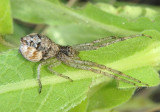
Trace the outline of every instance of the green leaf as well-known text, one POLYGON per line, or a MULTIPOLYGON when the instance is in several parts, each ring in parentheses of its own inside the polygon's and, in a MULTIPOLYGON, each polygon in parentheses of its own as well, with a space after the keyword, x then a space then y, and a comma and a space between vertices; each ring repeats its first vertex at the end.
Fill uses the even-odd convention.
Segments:
POLYGON ((146 17, 154 20, 158 15, 159 17, 159 12, 153 9, 145 7, 134 6, 124 5, 126 6, 121 6, 117 8, 112 5, 103 3, 97 3, 96 6, 102 10, 108 13, 110 13, 118 16, 125 17, 130 19, 134 19, 133 20, 139 17, 146 17), (134 14, 133 12, 134 9, 134 14))
POLYGON ((95 28, 97 27, 92 27, 88 25, 78 24, 79 25, 75 24, 70 24, 68 25, 54 26, 50 26, 46 31, 48 32, 46 32, 48 36, 49 37, 55 42, 61 45, 75 45, 77 44, 89 42, 97 39, 101 37, 106 37, 114 34, 107 31, 100 29, 95 28))
MULTIPOLYGON (((115 81, 113 82, 111 82, 106 85, 106 83, 103 83, 97 86, 98 87, 94 87, 90 90, 90 94, 92 94, 88 96, 90 96, 89 101, 88 111, 104 111, 116 107, 121 104, 126 102, 131 98, 133 94, 135 89, 123 89, 124 87, 124 85, 121 85, 122 81, 120 84, 120 86, 123 86, 123 88, 117 88, 115 81)), ((134 69, 133 69, 126 73, 128 74, 133 74, 133 76, 140 77, 144 74, 146 75, 146 79, 144 80, 149 80, 151 78, 156 77, 154 76, 158 75, 156 71, 152 68, 146 67, 142 67, 144 68, 134 69)), ((154 84, 156 82, 152 82, 154 86, 154 84)), ((156 80, 159 81, 159 80, 160 79, 156 80)), ((151 79, 154 80, 156 79, 151 79)))
MULTIPOLYGON (((45 30, 51 39, 60 44, 65 45, 71 44, 70 45, 87 42, 103 37, 114 35, 119 35, 123 36, 126 35, 143 33, 154 37, 151 39, 147 37, 139 37, 118 43, 93 51, 82 51, 79 55, 81 59, 93 61, 113 68, 121 71, 132 77, 134 77, 145 83, 149 84, 149 86, 155 86, 159 84, 159 77, 157 72, 152 67, 160 63, 160 33, 158 32, 160 28, 159 17, 152 11, 149 16, 137 18, 140 15, 134 16, 130 15, 129 17, 126 16, 125 10, 120 13, 128 18, 112 13, 109 13, 92 4, 89 4, 80 9, 75 9, 69 8, 55 0, 11 0, 12 11, 14 18, 26 22, 40 24, 46 24, 50 26, 45 30), (152 30, 145 30, 148 29, 155 29, 158 31, 152 30), (53 26, 55 25, 62 25, 60 26, 53 26)), ((41 70, 41 79, 43 87, 42 92, 39 96, 38 91, 38 86, 36 78, 37 76, 37 67, 39 63, 33 63, 26 60, 18 53, 18 49, 14 49, 0 54, 0 77, 0 105, 2 106, 1 111, 25 111, 29 112, 36 111, 45 111, 50 112, 54 111, 58 112, 65 111, 77 112, 77 109, 85 112, 88 101, 90 101, 88 110, 98 110, 96 109, 105 110, 117 106, 127 101, 132 95, 135 87, 134 85, 122 82, 108 84, 112 78, 102 76, 99 74, 95 74, 89 71, 85 71, 72 68, 62 64, 59 67, 52 68, 58 72, 71 77, 74 81, 72 82, 52 74, 48 71, 46 66, 43 66, 41 70), (100 104, 96 104, 95 100, 100 101, 103 97, 107 99, 111 102, 109 106, 107 100, 103 100, 100 104), (91 88, 95 89, 88 94, 89 89, 91 88), (104 82, 108 85, 101 86, 104 82), (116 101, 115 102, 114 97, 118 97, 116 101), (124 94, 128 94, 125 97, 124 94), (101 103, 105 103, 102 106, 101 103), (117 96, 116 92, 119 93, 117 96)), ((17 34, 4 39, 9 40, 13 36, 17 39, 10 41, 17 44, 21 34, 25 34, 23 27, 16 25, 18 33, 17 34)), ((139 84, 140 88, 144 86, 143 84, 139 84)), ((137 12, 141 10, 137 7, 136 9, 137 12)), ((130 9, 131 7, 126 8, 130 9)))
POLYGON ((82 104, 80 104, 68 111, 69 112, 87 112, 88 100, 87 99, 84 101, 80 103, 82 104))
POLYGON ((87 92, 89 88, 88 88, 91 82, 91 79, 87 78, 79 78, 80 72, 79 74, 75 80, 73 81, 75 82, 70 82, 67 80, 59 77, 53 76, 44 69, 44 70, 41 75, 49 75, 43 79, 42 77, 42 79, 43 89, 41 94, 38 93, 38 85, 35 77, 36 73, 35 72, 36 68, 35 63, 32 63, 25 60, 23 58, 18 52, 18 50, 13 50, 8 52, 0 55, 0 60, 5 60, 0 62, 0 68, 1 72, 3 70, 0 75, 1 76, 0 83, 0 98, 1 102, 0 103, 2 112, 7 111, 22 111, 24 110, 30 112, 35 111, 39 112, 40 111, 49 111, 47 112, 55 111, 57 112, 66 111, 72 108, 76 105, 82 102, 86 97, 87 92), (8 62, 6 61, 10 62, 7 65, 2 63, 8 62), (11 104, 9 105, 6 104, 11 104))
POLYGON ((59 5, 58 1, 56 0, 54 1, 54 4, 46 0, 29 0, 25 1, 21 0, 11 0, 12 9, 13 13, 13 17, 21 20, 27 22, 39 24, 41 23, 50 24, 60 24, 64 23, 73 21, 71 17, 65 14, 63 7, 60 5, 59 5), (36 9, 35 7, 36 5, 36 9), (20 4, 22 5, 19 5, 20 4), (19 10, 20 9, 22 10, 19 10))
POLYGON ((0 34, 9 34, 13 32, 12 19, 11 17, 10 4, 9 0, 1 0, 0 7, 0 34))
POLYGON ((150 18, 143 17, 139 18, 136 20, 132 20, 132 21, 127 19, 123 17, 121 17, 105 12, 100 9, 96 7, 91 4, 89 4, 82 10, 80 10, 78 11, 81 16, 83 16, 86 21, 93 26, 104 29, 108 31, 125 35, 128 34, 126 35, 137 33, 147 29, 155 29, 159 31, 159 25, 158 27, 159 22, 156 20, 159 20, 159 16, 157 17, 156 18, 154 22, 149 19, 150 18), (92 13, 90 12, 94 12, 94 14, 92 13))
MULTIPOLYGON (((71 82, 63 78, 51 74, 44 65, 41 70, 41 79, 43 87, 42 92, 39 96, 38 91, 38 86, 36 78, 37 72, 37 63, 30 62, 24 59, 18 51, 18 49, 16 49, 0 54, 0 71, 2 71, 0 74, 0 96, 2 111, 18 111, 27 110, 28 112, 33 111, 60 111, 64 110, 65 111, 69 110, 75 106, 78 105, 87 98, 87 93, 89 89, 91 83, 93 80, 92 87, 105 81, 106 83, 111 80, 109 77, 105 77, 99 74, 95 74, 89 71, 80 70, 69 67, 63 64, 53 69, 58 72, 70 77, 75 81, 71 82), (99 80, 99 83, 94 82, 95 79, 99 80), (11 103, 13 105, 7 105, 11 103)), ((95 51, 85 51, 81 52, 79 56, 83 59, 93 61, 122 71, 133 77, 134 77, 152 86, 159 84, 159 78, 158 73, 150 71, 152 70, 149 66, 153 66, 157 65, 160 61, 160 43, 157 39, 160 33, 155 31, 146 31, 145 33, 154 37, 152 39, 145 37, 139 37, 122 42, 117 43, 100 49, 95 51), (150 68, 145 67, 147 66, 150 68)), ((124 83, 120 83, 120 88, 133 88, 133 85, 128 84, 124 83)), ((113 103, 112 107, 116 106, 122 103, 127 100, 123 100, 115 103, 113 103)), ((132 95, 131 93, 126 99, 132 95)), ((138 86, 143 86, 142 84, 138 86)))
POLYGON ((7 42, 0 36, 0 53, 8 50, 9 49, 13 48, 14 46, 7 42))
POLYGON ((0 52, 6 51, 10 48, 9 47, 4 45, 0 43, 0 52))
POLYGON ((127 111, 131 110, 134 111, 140 111, 138 110, 142 111, 140 110, 145 109, 149 108, 147 109, 152 110, 153 107, 159 107, 159 104, 154 102, 150 99, 149 98, 146 94, 144 95, 145 94, 141 94, 139 95, 138 95, 130 100, 130 101, 123 105, 118 107, 118 108, 115 109, 117 110, 124 111, 128 110, 127 111))
POLYGON ((3 36, 3 39, 13 45, 17 47, 19 47, 20 43, 20 38, 32 32, 30 31, 34 29, 32 28, 26 27, 15 22, 13 26, 14 26, 14 33, 12 34, 3 36))
POLYGON ((86 5, 84 8, 78 9, 74 9, 74 10, 63 5, 62 4, 53 2, 53 0, 28 0, 24 2, 25 1, 19 0, 12 0, 11 2, 13 13, 13 17, 17 19, 19 19, 26 22, 44 24, 54 25, 57 24, 64 24, 76 23, 80 24, 89 25, 92 27, 96 27, 98 29, 106 30, 110 32, 123 35, 127 35, 136 34, 143 31, 143 30, 150 29, 155 29, 159 31, 160 27, 160 25, 159 21, 160 17, 158 16, 153 20, 148 19, 150 18, 145 17, 141 17, 135 20, 129 20, 126 18, 114 15, 115 14, 108 13, 95 6, 91 4, 86 5), (36 10, 31 10, 35 7, 36 5, 36 10), (18 9, 23 9, 21 10, 18 9))
MULTIPOLYGON (((119 68, 122 65, 126 65, 124 62, 123 64, 124 60, 127 64, 128 62, 127 66, 128 67, 124 69, 126 69, 131 66, 128 66, 129 62, 131 61, 132 62, 134 61, 132 60, 137 60, 138 57, 143 63, 141 63, 140 65, 138 61, 135 61, 135 67, 141 66, 141 65, 143 66, 144 61, 145 63, 149 63, 149 61, 152 61, 147 59, 150 54, 152 53, 153 57, 156 55, 154 53, 160 52, 155 50, 156 49, 155 48, 159 49, 159 41, 158 37, 160 36, 158 31, 145 31, 141 33, 143 33, 149 35, 150 35, 154 38, 152 39, 151 39, 147 37, 139 37, 131 39, 121 42, 116 43, 104 48, 98 49, 100 50, 92 51, 83 51, 80 53, 80 57, 84 60, 88 60, 89 59, 98 63, 104 64, 104 60, 106 64, 107 63, 110 63, 114 61, 118 64, 119 68), (121 61, 119 60, 122 59, 122 62, 117 62, 117 60, 121 61), (146 57, 140 57, 138 56, 143 56, 142 55, 146 57), (151 49, 156 51, 150 51, 151 49), (99 58, 95 57, 98 56, 99 58), (143 60, 140 59, 144 58, 143 59, 143 60), (130 59, 127 59, 128 58, 130 59), (128 61, 125 61, 126 60, 128 61)), ((151 58, 151 59, 155 59, 154 61, 156 65, 156 63, 155 58, 151 58)), ((157 63, 159 63, 158 61, 157 63)), ((122 67, 123 69, 123 66, 122 67)))
MULTIPOLYGON (((100 89, 90 96, 89 101, 88 112, 95 111, 100 111, 110 109, 123 103, 129 100, 131 97, 135 89, 118 89, 116 84, 115 81, 113 82, 111 82, 106 85, 102 84, 102 87, 100 89)), ((93 88, 93 90, 95 89, 97 88, 93 88)))

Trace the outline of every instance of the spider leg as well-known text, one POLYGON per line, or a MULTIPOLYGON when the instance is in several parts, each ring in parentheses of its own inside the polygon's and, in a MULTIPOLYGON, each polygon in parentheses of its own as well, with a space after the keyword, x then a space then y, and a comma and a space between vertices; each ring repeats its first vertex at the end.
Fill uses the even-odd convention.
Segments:
POLYGON ((42 89, 42 85, 40 77, 40 71, 42 66, 45 65, 52 63, 55 63, 53 62, 57 61, 57 59, 53 59, 51 60, 43 61, 38 65, 37 72, 37 78, 39 86, 39 94, 40 94, 42 89))
POLYGON ((133 38, 144 36, 151 38, 152 37, 144 34, 139 34, 137 35, 132 35, 127 37, 119 38, 115 36, 113 36, 109 37, 96 40, 90 43, 82 44, 73 46, 73 48, 79 51, 90 50, 94 50, 98 49, 102 47, 108 46, 114 43, 118 43, 116 42, 127 40, 133 38), (111 40, 114 39, 113 41, 105 42, 107 40, 111 40), (99 45, 96 45, 97 44, 99 45))
POLYGON ((111 37, 101 38, 97 40, 95 40, 89 43, 79 44, 80 45, 75 45, 75 47, 86 46, 90 46, 96 44, 94 43, 98 43, 103 42, 107 40, 116 39, 118 37, 113 36, 109 36, 111 37))
POLYGON ((115 39, 118 37, 112 36, 104 38, 103 38, 96 40, 93 41, 89 43, 80 44, 73 46, 72 47, 77 50, 81 51, 82 50, 90 50, 97 49, 97 47, 93 45, 97 44, 95 43, 99 43, 109 40, 115 39))
POLYGON ((142 34, 137 34, 139 35, 132 35, 127 37, 119 38, 110 42, 105 43, 98 46, 99 47, 104 47, 110 45, 114 43, 118 43, 116 42, 127 40, 133 38, 145 36, 151 38, 150 36, 142 34))
POLYGON ((75 63, 79 64, 86 65, 99 68, 102 69, 107 70, 115 74, 117 74, 129 79, 136 82, 144 85, 149 86, 148 84, 144 83, 141 81, 133 77, 127 75, 117 70, 111 68, 104 65, 95 63, 95 62, 88 61, 82 60, 84 61, 80 60, 74 60, 75 63))
POLYGON ((48 66, 48 68, 51 73, 64 78, 67 79, 72 82, 73 80, 69 77, 59 73, 53 70, 52 68, 61 64, 61 63, 62 62, 58 61, 54 63, 52 63, 52 64, 48 66))
POLYGON ((99 74, 101 74, 105 76, 107 76, 113 78, 117 80, 121 80, 122 81, 133 85, 137 87, 138 87, 140 86, 135 83, 122 78, 106 72, 102 72, 104 71, 98 69, 94 69, 94 68, 79 64, 73 62, 67 63, 69 62, 63 62, 66 64, 74 68, 76 68, 89 71, 99 74))

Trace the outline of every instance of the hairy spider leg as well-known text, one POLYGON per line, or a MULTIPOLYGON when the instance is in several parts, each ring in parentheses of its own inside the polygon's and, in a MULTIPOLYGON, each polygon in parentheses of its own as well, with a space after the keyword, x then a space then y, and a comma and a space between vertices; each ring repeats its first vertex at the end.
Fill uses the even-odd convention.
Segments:
POLYGON ((127 40, 132 38, 145 36, 151 38, 151 37, 143 34, 140 34, 136 35, 132 35, 127 37, 119 38, 110 42, 104 43, 105 44, 101 44, 97 47, 102 47, 107 46, 114 43, 118 43, 116 42, 127 40))
POLYGON ((119 71, 106 66, 101 64, 98 64, 94 62, 83 60, 74 60, 75 63, 79 64, 86 65, 90 66, 95 67, 109 71, 115 74, 117 74, 124 77, 136 82, 142 84, 146 86, 150 86, 148 84, 144 83, 141 81, 133 77, 127 75, 119 71))
POLYGON ((101 38, 97 40, 95 40, 89 43, 87 43, 75 45, 75 47, 86 46, 94 45, 96 43, 103 42, 107 40, 116 39, 118 37, 112 36, 109 37, 101 38))
POLYGON ((41 62, 38 66, 37 69, 37 78, 39 86, 39 93, 41 93, 42 87, 41 79, 40 78, 40 74, 41 68, 43 65, 47 65, 51 63, 53 63, 57 61, 57 59, 51 59, 53 60, 49 60, 45 61, 47 60, 41 62))
POLYGON ((59 73, 53 70, 53 67, 55 67, 61 64, 61 63, 62 62, 58 61, 54 63, 52 63, 52 64, 48 66, 48 68, 51 73, 64 78, 67 79, 72 82, 73 80, 69 77, 59 73))
POLYGON ((140 86, 135 83, 130 81, 129 81, 125 79, 123 79, 119 77, 109 73, 105 72, 101 71, 103 70, 96 69, 86 66, 75 63, 74 62, 70 63, 64 62, 66 64, 74 68, 85 70, 90 71, 97 74, 101 74, 105 76, 107 76, 113 78, 117 80, 121 80, 122 81, 133 85, 137 87, 138 87, 140 86))
POLYGON ((80 51, 88 49, 88 50, 92 50, 95 49, 93 50, 97 49, 96 45, 95 47, 94 44, 99 43, 100 44, 102 42, 109 40, 115 39, 118 37, 112 36, 109 37, 101 38, 102 39, 95 40, 89 43, 80 44, 73 46, 72 47, 77 50, 80 51))
POLYGON ((67 79, 72 82, 73 80, 69 77, 59 73, 53 70, 52 68, 60 65, 62 63, 56 59, 53 59, 51 60, 44 61, 38 65, 37 72, 38 73, 37 78, 39 85, 39 93, 41 93, 42 87, 42 85, 40 77, 40 70, 43 65, 49 65, 48 68, 48 69, 51 73, 64 78, 67 79))
POLYGON ((79 51, 92 50, 94 50, 99 49, 99 48, 108 46, 114 43, 118 43, 116 42, 127 40, 133 38, 145 36, 151 38, 153 37, 143 34, 139 34, 137 35, 132 35, 127 37, 119 38, 115 36, 108 37, 96 40, 90 43, 82 44, 73 46, 73 48, 79 51), (104 43, 105 40, 112 40, 110 39, 115 39, 115 40, 108 42, 104 43), (96 43, 100 44, 96 46, 95 44, 98 44, 96 43))

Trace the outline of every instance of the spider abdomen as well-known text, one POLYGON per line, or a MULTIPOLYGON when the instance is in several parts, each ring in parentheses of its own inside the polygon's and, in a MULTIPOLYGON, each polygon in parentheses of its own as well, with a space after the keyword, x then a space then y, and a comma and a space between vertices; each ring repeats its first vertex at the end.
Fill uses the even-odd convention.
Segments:
POLYGON ((24 45, 20 47, 21 54, 28 60, 33 62, 37 62, 41 60, 42 58, 42 51, 37 51, 34 47, 26 46, 28 45, 24 45))

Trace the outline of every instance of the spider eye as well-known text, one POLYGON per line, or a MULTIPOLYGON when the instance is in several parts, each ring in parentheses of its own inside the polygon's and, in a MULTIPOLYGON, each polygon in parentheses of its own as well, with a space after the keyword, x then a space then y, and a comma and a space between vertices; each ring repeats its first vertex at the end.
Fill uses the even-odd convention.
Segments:
POLYGON ((22 43, 24 40, 22 36, 21 41, 22 43))
POLYGON ((25 37, 22 37, 20 42, 21 42, 22 45, 27 45, 27 41, 23 38, 25 37))

